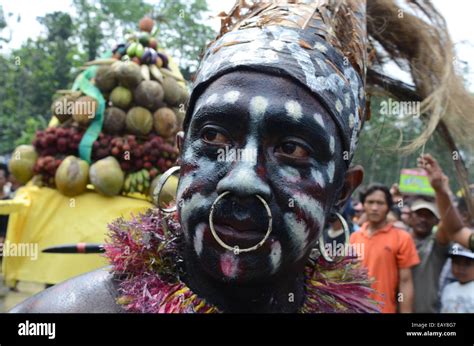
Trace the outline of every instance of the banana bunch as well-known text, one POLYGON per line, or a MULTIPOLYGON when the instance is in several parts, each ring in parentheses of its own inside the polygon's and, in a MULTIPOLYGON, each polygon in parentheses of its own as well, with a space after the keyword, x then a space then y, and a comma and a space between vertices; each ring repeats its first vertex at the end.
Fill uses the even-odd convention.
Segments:
POLYGON ((147 169, 143 169, 133 173, 131 173, 126 176, 123 188, 123 192, 126 194, 135 193, 140 193, 145 195, 148 194, 149 189, 151 182, 150 174, 147 169))

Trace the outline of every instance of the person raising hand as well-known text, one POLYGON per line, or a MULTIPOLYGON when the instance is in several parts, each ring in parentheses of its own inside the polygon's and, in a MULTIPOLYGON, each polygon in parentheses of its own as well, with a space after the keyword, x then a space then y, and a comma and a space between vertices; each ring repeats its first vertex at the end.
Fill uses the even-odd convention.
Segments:
POLYGON ((451 240, 473 251, 474 251, 474 231, 464 225, 461 215, 455 206, 451 197, 453 194, 449 186, 449 178, 445 175, 437 161, 429 153, 418 157, 418 167, 424 169, 427 173, 431 185, 435 191, 436 202, 440 215, 440 221, 438 231, 444 232, 451 240))

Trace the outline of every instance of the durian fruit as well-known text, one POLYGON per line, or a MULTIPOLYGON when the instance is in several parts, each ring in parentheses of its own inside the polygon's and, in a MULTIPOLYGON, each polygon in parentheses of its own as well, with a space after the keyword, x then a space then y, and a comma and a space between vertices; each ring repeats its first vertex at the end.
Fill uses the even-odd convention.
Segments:
POLYGON ((141 82, 138 86, 134 91, 134 99, 136 104, 146 108, 152 112, 163 106, 164 91, 162 86, 156 81, 146 80, 141 82))
POLYGON ((87 162, 74 156, 68 156, 60 164, 55 174, 55 183, 57 188, 63 195, 71 197, 83 193, 86 189, 89 177, 89 166, 87 162))
POLYGON ((131 89, 134 89, 143 79, 141 72, 140 66, 135 63, 131 61, 121 61, 112 65, 112 70, 115 71, 115 74, 120 84, 121 85, 131 89))
POLYGON ((153 116, 153 122, 154 128, 157 134, 165 138, 168 138, 176 134, 179 128, 178 125, 178 120, 175 113, 171 108, 163 107, 156 111, 153 116))
POLYGON ((128 132, 134 134, 144 136, 149 134, 153 127, 153 118, 151 113, 146 108, 140 107, 134 107, 127 112, 126 121, 126 128, 128 132))
POLYGON ((95 78, 95 83, 98 88, 104 93, 110 92, 112 90, 116 87, 118 83, 116 77, 115 73, 110 65, 102 65, 97 68, 97 70, 95 78))
POLYGON ((105 111, 104 115, 104 119, 103 128, 104 132, 112 135, 116 135, 122 133, 125 128, 126 122, 126 113, 122 109, 115 107, 108 107, 105 111))
POLYGON ((89 96, 82 96, 75 101, 74 105, 73 118, 78 124, 82 126, 86 126, 94 119, 98 106, 98 102, 93 98, 89 96))
POLYGON ((25 184, 33 177, 34 173, 34 166, 37 159, 38 155, 35 149, 32 145, 19 145, 12 154, 12 158, 9 162, 9 170, 13 175, 21 184, 25 184))
POLYGON ((89 172, 90 180, 95 189, 100 193, 106 196, 114 196, 119 194, 122 189, 124 181, 124 174, 120 167, 119 163, 114 157, 110 156, 105 158, 98 161, 91 165, 89 172))
POLYGON ((110 101, 113 106, 118 107, 124 110, 128 110, 132 102, 133 96, 132 97, 132 92, 128 89, 124 87, 120 86, 119 86, 115 88, 114 88, 110 95, 110 101))
POLYGON ((183 97, 183 90, 184 88, 180 86, 174 78, 170 77, 164 77, 162 85, 164 90, 164 102, 169 106, 175 106, 179 105, 183 97))

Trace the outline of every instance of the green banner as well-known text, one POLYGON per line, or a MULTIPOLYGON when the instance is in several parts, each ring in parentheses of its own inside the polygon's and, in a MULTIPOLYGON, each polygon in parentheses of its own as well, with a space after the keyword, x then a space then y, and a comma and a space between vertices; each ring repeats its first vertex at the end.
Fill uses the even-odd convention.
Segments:
POLYGON ((415 169, 402 169, 400 176, 399 189, 401 193, 422 195, 429 196, 434 196, 435 192, 431 186, 428 178, 426 174, 423 170, 415 169))
POLYGON ((97 70, 97 66, 91 66, 77 77, 73 85, 72 90, 79 90, 86 95, 94 98, 98 103, 95 116, 84 134, 79 146, 79 157, 91 164, 92 160, 91 159, 93 143, 97 140, 102 129, 105 109, 105 100, 100 91, 91 81, 95 76, 97 70))

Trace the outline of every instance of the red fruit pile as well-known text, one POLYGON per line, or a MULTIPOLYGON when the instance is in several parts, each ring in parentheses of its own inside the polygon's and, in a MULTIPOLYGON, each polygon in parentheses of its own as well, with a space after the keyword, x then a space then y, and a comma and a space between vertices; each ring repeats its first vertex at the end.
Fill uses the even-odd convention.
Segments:
POLYGON ((54 156, 60 153, 62 156, 73 155, 77 155, 79 144, 83 135, 83 130, 73 127, 69 128, 57 127, 46 128, 46 131, 37 131, 35 139, 33 141, 33 145, 40 156, 54 156))
POLYGON ((43 183, 47 186, 53 187, 55 186, 54 181, 55 174, 57 169, 62 161, 62 158, 56 158, 52 156, 43 156, 38 158, 35 164, 34 169, 34 175, 40 175, 43 183))
POLYGON ((102 159, 108 156, 110 156, 111 148, 111 141, 115 138, 111 136, 103 133, 100 133, 98 139, 93 143, 92 160, 94 162, 98 160, 102 159))
POLYGON ((135 135, 127 135, 123 137, 115 137, 110 140, 110 155, 114 156, 119 162, 123 171, 127 173, 139 171, 144 168, 148 170, 152 178, 171 167, 175 162, 178 156, 178 150, 170 144, 165 142, 162 137, 155 135, 151 135, 146 142, 139 143, 135 135))
POLYGON ((137 141, 135 135, 127 135, 123 137, 114 137, 110 142, 110 150, 109 155, 113 156, 118 160, 123 171, 127 173, 132 172, 138 171, 142 168, 143 162, 141 158, 143 154, 143 150, 141 146, 137 141))
POLYGON ((174 165, 178 157, 179 152, 177 148, 169 143, 164 141, 163 138, 157 135, 151 135, 148 141, 143 145, 144 153, 144 158, 143 156, 144 163, 143 167, 149 170, 151 176, 154 177, 159 173, 163 173, 174 165), (158 168, 158 172, 155 173, 153 169, 154 167, 158 168))

